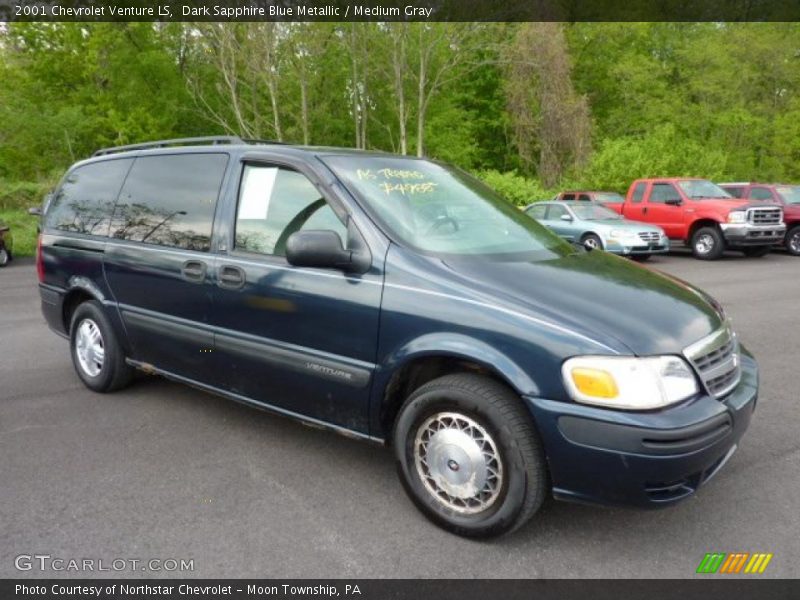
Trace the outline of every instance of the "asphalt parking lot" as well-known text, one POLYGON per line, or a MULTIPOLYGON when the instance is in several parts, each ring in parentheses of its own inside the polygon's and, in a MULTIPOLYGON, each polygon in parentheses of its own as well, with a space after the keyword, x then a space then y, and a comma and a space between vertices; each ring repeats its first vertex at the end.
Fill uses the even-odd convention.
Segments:
POLYGON ((61 558, 192 559, 195 568, 184 577, 450 577, 691 577, 706 552, 771 552, 775 555, 763 577, 800 577, 800 398, 797 391, 800 362, 800 259, 777 253, 758 260, 732 255, 714 263, 697 262, 686 253, 654 258, 650 265, 702 286, 724 304, 744 342, 762 364, 762 386, 759 404, 748 434, 724 470, 692 499, 663 511, 641 511, 550 502, 530 524, 514 535, 489 542, 467 541, 441 531, 426 521, 403 494, 389 451, 309 427, 157 378, 148 378, 123 391, 105 397, 86 390, 73 372, 66 341, 49 332, 41 317, 34 264, 25 258, 0 271, 0 577, 83 576, 91 573, 16 571, 13 560, 20 554, 46 554, 61 558))

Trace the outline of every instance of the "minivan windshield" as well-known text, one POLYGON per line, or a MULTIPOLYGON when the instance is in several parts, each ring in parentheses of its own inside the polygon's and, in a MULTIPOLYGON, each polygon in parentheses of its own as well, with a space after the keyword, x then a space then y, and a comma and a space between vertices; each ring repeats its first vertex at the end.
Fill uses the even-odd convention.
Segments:
POLYGON ((508 257, 514 259, 544 259, 573 254, 576 250, 476 179, 456 168, 426 160, 387 156, 338 155, 321 157, 343 183, 397 242, 422 252, 439 255, 508 257))
POLYGON ((732 199, 733 196, 717 185, 710 181, 706 180, 683 180, 678 182, 679 186, 688 197, 694 199, 709 198, 732 199))

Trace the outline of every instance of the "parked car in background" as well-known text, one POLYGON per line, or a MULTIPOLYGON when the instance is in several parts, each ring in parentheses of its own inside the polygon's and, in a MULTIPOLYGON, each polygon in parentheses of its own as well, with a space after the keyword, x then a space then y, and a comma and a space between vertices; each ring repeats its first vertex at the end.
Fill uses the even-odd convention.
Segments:
POLYGON ((624 197, 616 192, 594 191, 564 191, 556 195, 552 200, 565 201, 575 201, 598 202, 602 203, 609 202, 624 202, 624 197))
POLYGON ((791 254, 795 256, 800 256, 800 185, 752 183, 723 183, 719 186, 735 197, 752 201, 776 203, 782 207, 786 229, 786 233, 781 245, 791 254))
POLYGON ((694 178, 660 178, 656 179, 640 179, 633 182, 623 203, 605 203, 609 208, 629 218, 660 226, 671 240, 679 241, 688 245, 697 259, 711 260, 719 258, 726 249, 740 250, 747 256, 762 256, 769 252, 773 244, 782 242, 786 230, 781 207, 774 204, 755 204, 735 198, 715 184, 707 180, 694 178))
POLYGON ((526 213, 568 241, 581 243, 588 249, 603 249, 613 253, 631 257, 640 260, 647 260, 652 254, 665 253, 669 251, 669 239, 660 227, 626 219, 616 212, 600 204, 580 201, 537 202, 525 208, 526 213))
POLYGON ((0 268, 5 266, 12 260, 13 242, 13 237, 10 230, 10 227, 0 222, 0 268))
POLYGON ((602 253, 578 251, 463 171, 429 160, 349 149, 300 147, 217 137, 163 141, 102 150, 69 168, 44 212, 36 259, 42 310, 49 327, 67 339, 77 377, 93 392, 110 392, 129 385, 135 368, 354 437, 390 445, 406 493, 429 519, 455 533, 476 538, 498 535, 521 526, 535 514, 548 494, 570 501, 662 507, 690 496, 725 466, 749 424, 758 393, 758 366, 739 341, 719 303, 694 286, 602 253))

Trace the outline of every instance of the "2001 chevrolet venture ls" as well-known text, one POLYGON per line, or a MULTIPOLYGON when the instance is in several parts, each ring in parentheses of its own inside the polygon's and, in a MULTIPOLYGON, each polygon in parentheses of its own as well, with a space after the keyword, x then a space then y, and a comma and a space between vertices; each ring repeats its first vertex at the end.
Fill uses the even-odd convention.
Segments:
POLYGON ((563 241, 464 172, 433 161, 376 153, 246 142, 237 138, 198 138, 106 149, 71 167, 45 207, 37 261, 43 312, 51 328, 68 338, 77 374, 90 389, 107 393, 127 385, 138 368, 256 406, 392 446, 405 491, 426 516, 452 532, 475 537, 497 535, 518 528, 536 512, 549 492, 562 499, 655 507, 686 498, 717 473, 736 448, 755 407, 758 386, 757 363, 741 345, 719 305, 697 288, 600 251, 586 252, 563 241))

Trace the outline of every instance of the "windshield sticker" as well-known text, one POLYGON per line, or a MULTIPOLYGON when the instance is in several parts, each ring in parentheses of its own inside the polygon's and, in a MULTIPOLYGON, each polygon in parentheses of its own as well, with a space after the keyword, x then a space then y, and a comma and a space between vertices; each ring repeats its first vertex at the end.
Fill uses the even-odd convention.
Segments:
POLYGON ((386 195, 396 192, 405 195, 432 193, 439 184, 432 181, 421 181, 415 182, 412 180, 424 180, 425 174, 420 171, 384 168, 379 170, 365 169, 357 169, 356 174, 359 180, 366 181, 374 181, 380 189, 384 191, 386 195))

